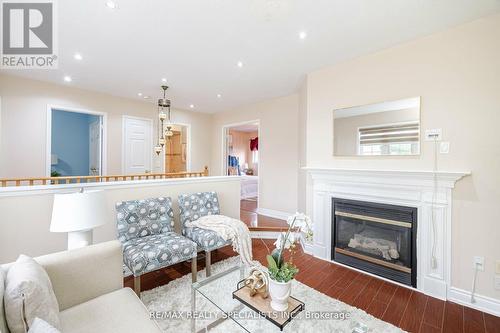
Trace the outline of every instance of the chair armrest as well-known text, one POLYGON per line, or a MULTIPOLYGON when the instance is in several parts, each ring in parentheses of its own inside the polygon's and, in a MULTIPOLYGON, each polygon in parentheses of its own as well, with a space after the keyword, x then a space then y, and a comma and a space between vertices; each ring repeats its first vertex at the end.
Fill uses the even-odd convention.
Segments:
POLYGON ((123 262, 122 247, 120 242, 116 240, 97 244, 82 248, 55 253, 35 258, 44 268, 49 276, 61 311, 94 298, 122 288, 123 288, 123 262))

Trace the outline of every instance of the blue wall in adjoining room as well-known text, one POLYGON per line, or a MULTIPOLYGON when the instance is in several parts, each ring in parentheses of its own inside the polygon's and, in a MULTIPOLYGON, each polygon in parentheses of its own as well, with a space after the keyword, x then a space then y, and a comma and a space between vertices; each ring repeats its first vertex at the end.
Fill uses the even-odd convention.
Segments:
POLYGON ((51 154, 57 155, 58 159, 57 165, 51 165, 52 171, 56 171, 65 176, 80 176, 89 175, 89 123, 99 120, 98 116, 58 110, 52 110, 52 119, 51 154))

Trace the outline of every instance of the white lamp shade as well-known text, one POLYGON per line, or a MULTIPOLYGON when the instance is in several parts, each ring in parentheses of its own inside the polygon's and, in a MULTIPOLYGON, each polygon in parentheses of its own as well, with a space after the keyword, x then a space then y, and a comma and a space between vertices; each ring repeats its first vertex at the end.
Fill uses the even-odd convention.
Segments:
POLYGON ((51 232, 68 232, 88 230, 104 224, 107 216, 106 200, 103 191, 88 191, 88 192, 65 194, 55 194, 54 199, 50 229, 51 232))
POLYGON ((55 154, 51 154, 51 165, 57 165, 58 163, 58 156, 55 154))

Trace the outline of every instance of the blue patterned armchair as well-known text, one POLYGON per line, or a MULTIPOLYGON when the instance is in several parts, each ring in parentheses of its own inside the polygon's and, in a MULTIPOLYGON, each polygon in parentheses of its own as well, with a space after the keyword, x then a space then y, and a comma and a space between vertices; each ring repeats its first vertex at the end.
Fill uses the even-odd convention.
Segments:
POLYGON ((185 223, 194 221, 203 216, 210 215, 216 215, 220 214, 220 210, 218 198, 216 192, 200 192, 196 193, 179 195, 180 221, 181 222, 182 234, 196 243, 199 249, 205 252, 206 268, 206 275, 211 276, 211 251, 222 247, 231 244, 231 241, 226 241, 213 231, 194 227, 187 227, 185 223))
POLYGON ((160 197, 142 200, 123 201, 116 203, 116 211, 118 238, 122 242, 124 263, 134 275, 134 291, 140 295, 140 275, 191 259, 192 269, 192 278, 195 282, 197 273, 196 262, 197 250, 197 244, 187 238, 175 233, 171 198, 160 197))

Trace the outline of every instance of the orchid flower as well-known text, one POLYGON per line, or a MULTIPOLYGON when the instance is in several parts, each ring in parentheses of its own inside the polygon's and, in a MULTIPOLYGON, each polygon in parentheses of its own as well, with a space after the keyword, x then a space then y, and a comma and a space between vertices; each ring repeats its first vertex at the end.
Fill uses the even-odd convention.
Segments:
POLYGON ((281 260, 282 256, 285 249, 289 249, 293 247, 298 238, 295 233, 297 228, 301 232, 305 234, 307 240, 311 240, 312 236, 312 223, 310 218, 306 215, 302 213, 297 212, 287 218, 288 229, 285 233, 281 233, 274 244, 278 250, 278 264, 281 260))

